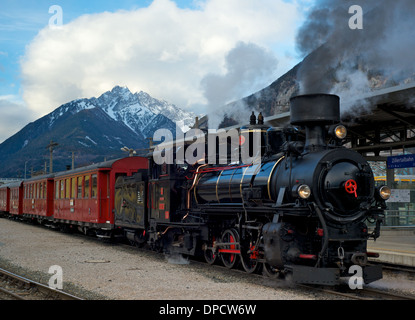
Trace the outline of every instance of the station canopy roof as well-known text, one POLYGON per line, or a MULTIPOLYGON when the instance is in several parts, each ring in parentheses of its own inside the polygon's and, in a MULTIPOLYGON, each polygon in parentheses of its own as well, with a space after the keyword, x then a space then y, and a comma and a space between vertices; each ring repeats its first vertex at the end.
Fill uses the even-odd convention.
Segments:
POLYGON ((343 114, 342 121, 349 127, 349 138, 352 143, 352 147, 356 150, 363 153, 368 152, 375 152, 376 156, 381 151, 388 151, 392 149, 399 149, 415 147, 415 85, 413 83, 376 91, 357 101, 351 111, 343 114))
MULTIPOLYGON (((411 83, 394 87, 373 91, 353 101, 352 106, 346 111, 342 111, 342 121, 346 126, 348 130, 348 134, 347 141, 351 143, 351 147, 355 150, 363 154, 374 152, 374 156, 379 156, 380 152, 395 149, 411 148, 415 146, 415 84, 411 83)), ((265 118, 265 121, 268 125, 276 127, 283 127, 289 123, 290 115, 289 111, 277 115, 265 118)))

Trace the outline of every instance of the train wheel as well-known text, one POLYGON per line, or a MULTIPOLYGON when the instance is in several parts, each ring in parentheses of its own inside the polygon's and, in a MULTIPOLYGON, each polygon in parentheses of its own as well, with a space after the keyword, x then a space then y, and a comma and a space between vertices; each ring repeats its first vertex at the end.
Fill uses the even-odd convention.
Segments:
POLYGON ((281 277, 281 272, 277 269, 273 267, 267 263, 263 263, 263 274, 267 277, 271 278, 276 279, 281 277))
POLYGON ((137 234, 135 234, 134 239, 134 245, 138 247, 138 248, 142 248, 147 243, 147 239, 146 232, 144 229, 143 231, 141 231, 137 234))
POLYGON ((228 245, 226 245, 219 249, 222 261, 225 266, 230 269, 234 267, 239 261, 240 250, 239 249, 239 236, 236 230, 232 229, 228 229, 223 232, 221 243, 231 243, 228 245))
MULTIPOLYGON (((216 253, 211 249, 208 249, 204 250, 204 257, 207 263, 211 265, 213 265, 217 260, 218 254, 216 253)), ((213 237, 211 245, 212 247, 215 241, 215 237, 213 237)))
POLYGON ((242 265, 244 269, 247 273, 252 273, 256 272, 259 268, 260 264, 258 262, 258 252, 259 251, 255 250, 255 245, 251 244, 249 253, 244 254, 243 255, 241 251, 241 259, 242 265))

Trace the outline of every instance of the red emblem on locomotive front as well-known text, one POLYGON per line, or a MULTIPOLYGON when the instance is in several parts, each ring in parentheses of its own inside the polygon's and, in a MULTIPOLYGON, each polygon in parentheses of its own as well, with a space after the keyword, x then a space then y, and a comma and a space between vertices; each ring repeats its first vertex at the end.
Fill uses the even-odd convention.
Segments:
POLYGON ((354 194, 356 198, 358 197, 357 192, 357 184, 355 180, 351 179, 345 183, 345 188, 346 192, 350 194, 354 194))

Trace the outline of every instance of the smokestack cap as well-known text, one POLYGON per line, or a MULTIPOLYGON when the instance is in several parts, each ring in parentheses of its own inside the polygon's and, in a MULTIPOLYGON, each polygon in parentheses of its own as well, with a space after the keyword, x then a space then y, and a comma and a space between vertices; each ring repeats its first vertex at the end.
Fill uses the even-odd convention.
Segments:
POLYGON ((309 94, 307 95, 302 95, 294 97, 290 99, 291 109, 291 125, 298 125, 317 124, 322 125, 340 123, 340 97, 336 95, 324 94, 309 94))

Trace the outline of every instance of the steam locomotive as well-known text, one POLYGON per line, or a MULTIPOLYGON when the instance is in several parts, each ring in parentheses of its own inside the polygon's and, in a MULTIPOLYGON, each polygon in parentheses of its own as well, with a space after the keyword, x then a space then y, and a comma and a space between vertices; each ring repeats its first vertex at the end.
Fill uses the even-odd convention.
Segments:
MULTIPOLYGON (((367 161, 359 154, 342 146, 347 133, 346 128, 340 124, 340 100, 338 96, 323 94, 296 96, 291 101, 291 127, 277 128, 265 126, 262 114, 250 116, 250 124, 241 128, 237 147, 229 138, 222 141, 208 135, 201 161, 192 165, 177 162, 169 163, 158 163, 154 162, 155 151, 149 155, 149 168, 131 177, 120 176, 115 183, 115 207, 114 226, 119 226, 126 237, 137 245, 147 244, 155 250, 194 256, 202 256, 210 264, 220 261, 229 269, 241 264, 246 272, 251 273, 263 268, 264 273, 273 277, 290 274, 294 282, 330 285, 338 284, 341 277, 351 277, 350 266, 355 265, 361 266, 363 281, 367 283, 383 278, 381 266, 368 264, 368 257, 377 255, 366 251, 367 240, 379 238, 381 223, 384 217, 385 201, 390 197, 390 190, 387 186, 375 187, 373 174, 367 161), (208 164, 206 153, 210 155, 207 145, 225 145, 229 149, 246 147, 250 151, 255 143, 252 135, 259 136, 260 148, 260 161, 254 162, 232 161, 228 158, 226 164, 208 164), (367 220, 375 226, 373 232, 369 233, 367 220)), ((184 143, 178 147, 174 145, 166 146, 164 152, 170 147, 175 158, 182 148, 190 148, 190 144, 184 143)))
POLYGON ((382 278, 381 266, 368 264, 368 257, 376 255, 367 251, 367 240, 378 238, 390 189, 385 186, 376 187, 370 166, 361 155, 342 146, 347 133, 346 128, 340 124, 340 98, 334 95, 314 94, 291 98, 291 126, 280 128, 265 126, 262 114, 251 116, 249 125, 240 128, 235 137, 230 129, 224 136, 201 131, 181 141, 164 142, 154 147, 147 157, 129 157, 58 173, 35 177, 0 187, 0 212, 5 212, 17 219, 29 219, 50 227, 92 233, 102 238, 122 237, 138 247, 146 245, 154 250, 203 258, 210 264, 222 262, 228 269, 242 265, 246 272, 251 273, 261 270, 270 277, 290 275, 295 282, 316 284, 335 285, 341 282, 341 278, 352 276, 351 266, 360 266, 365 284, 382 278), (180 161, 183 154, 193 156, 197 161, 180 161), (204 138, 195 148, 194 137, 201 133, 204 138), (373 232, 369 233, 367 221, 374 225, 373 232))

